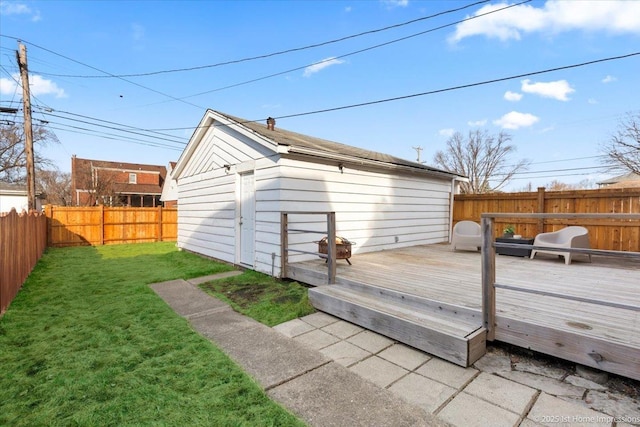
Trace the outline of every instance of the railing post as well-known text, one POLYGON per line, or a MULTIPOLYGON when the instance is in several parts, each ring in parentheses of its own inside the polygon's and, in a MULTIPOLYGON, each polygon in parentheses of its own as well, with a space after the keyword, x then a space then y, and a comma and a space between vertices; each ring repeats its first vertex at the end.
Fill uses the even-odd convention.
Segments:
POLYGON ((494 218, 482 215, 481 221, 482 235, 482 302, 483 324, 487 332, 487 340, 492 342, 495 338, 495 325, 496 309, 495 286, 494 288, 496 274, 495 269, 495 262, 494 229, 494 218))
POLYGON ((336 216, 335 212, 328 212, 327 215, 328 239, 328 257, 327 261, 328 265, 328 284, 335 284, 336 272, 336 254, 337 250, 336 245, 336 216))
POLYGON ((280 277, 284 280, 287 276, 288 251, 288 214, 284 212, 281 212, 281 270, 280 277))
MULTIPOLYGON (((537 198, 537 213, 545 214, 545 187, 538 187, 537 190, 538 191, 537 198)), ((544 218, 540 218, 537 223, 537 234, 544 233, 544 225, 545 221, 544 218)))

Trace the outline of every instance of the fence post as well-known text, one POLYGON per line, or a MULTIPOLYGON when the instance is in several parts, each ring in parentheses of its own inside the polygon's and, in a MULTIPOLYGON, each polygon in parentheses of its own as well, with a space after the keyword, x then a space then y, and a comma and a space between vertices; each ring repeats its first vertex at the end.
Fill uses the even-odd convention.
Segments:
POLYGON ((327 258, 328 266, 328 284, 335 284, 336 272, 336 255, 337 251, 336 242, 336 220, 335 212, 327 212, 328 240, 328 260, 327 258))
POLYGON ((53 205, 49 204, 48 204, 45 209, 46 215, 46 245, 47 247, 52 246, 52 231, 53 223, 52 219, 53 215, 53 205))
POLYGON ((158 223, 157 232, 157 241, 160 242, 162 241, 162 236, 163 232, 162 227, 163 229, 162 215, 163 217, 162 207, 158 205, 157 210, 158 220, 157 225, 158 223))
POLYGON ((487 332, 487 340, 492 342, 495 338, 495 310, 496 306, 495 291, 494 287, 496 274, 495 269, 495 247, 493 242, 494 230, 494 218, 484 216, 484 213, 481 219, 482 237, 482 249, 481 253, 482 263, 482 302, 483 324, 487 332))
MULTIPOLYGON (((537 213, 545 213, 545 187, 538 187, 537 190, 538 191, 537 198, 537 213)), ((537 234, 544 233, 544 225, 545 221, 544 218, 539 218, 537 224, 537 234)))
POLYGON ((99 212, 100 216, 100 221, 99 225, 100 229, 100 245, 104 245, 105 225, 104 217, 105 209, 103 203, 102 205, 101 203, 99 212))
POLYGON ((288 249, 288 214, 284 212, 281 212, 281 271, 280 276, 283 280, 287 277, 288 249))

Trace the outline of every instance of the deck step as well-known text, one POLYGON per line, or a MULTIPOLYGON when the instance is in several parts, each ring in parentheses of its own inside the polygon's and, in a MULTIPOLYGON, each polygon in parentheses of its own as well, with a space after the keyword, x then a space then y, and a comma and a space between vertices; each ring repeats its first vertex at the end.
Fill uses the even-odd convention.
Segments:
POLYGON ((468 366, 484 355, 486 348, 486 331, 481 325, 480 320, 470 315, 462 308, 444 304, 412 295, 368 285, 353 283, 319 286, 309 290, 309 298, 314 307, 335 316, 462 366, 468 366))

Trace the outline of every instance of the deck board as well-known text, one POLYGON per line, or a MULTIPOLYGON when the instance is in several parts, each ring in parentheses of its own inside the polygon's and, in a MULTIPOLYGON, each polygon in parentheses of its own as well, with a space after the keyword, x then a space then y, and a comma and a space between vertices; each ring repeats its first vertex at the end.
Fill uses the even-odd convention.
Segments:
MULTIPOLYGON (((540 341, 530 348, 580 363, 589 362, 584 357, 590 345, 601 348, 610 342, 612 351, 630 353, 623 356, 610 355, 611 359, 619 356, 627 366, 620 368, 618 363, 596 363, 597 367, 640 380, 640 311, 614 307, 605 304, 622 304, 640 309, 640 262, 593 256, 592 264, 584 257, 577 257, 569 266, 554 256, 541 254, 534 259, 505 256, 496 256, 496 282, 500 284, 591 299, 603 303, 578 302, 565 299, 504 289, 496 289, 496 312, 500 327, 510 320, 521 329, 528 326, 532 330, 540 330, 540 341), (548 341, 551 335, 557 348, 550 348, 548 341), (582 354, 571 354, 579 347, 582 354)), ((353 255, 351 267, 342 261, 338 262, 337 277, 387 288, 450 304, 481 311, 481 259, 479 251, 452 251, 450 245, 421 246, 353 255)), ((326 275, 326 266, 322 260, 291 264, 295 268, 304 268, 326 275)), ((502 334, 497 330, 497 337, 506 342, 519 345, 527 341, 520 335, 516 336, 511 332, 502 334)))

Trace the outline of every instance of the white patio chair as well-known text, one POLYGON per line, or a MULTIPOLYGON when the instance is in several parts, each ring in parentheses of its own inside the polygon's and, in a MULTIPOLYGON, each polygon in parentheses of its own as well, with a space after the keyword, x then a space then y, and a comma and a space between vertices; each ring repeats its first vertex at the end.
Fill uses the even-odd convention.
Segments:
MULTIPOLYGON (((588 232, 586 228, 579 226, 569 226, 557 231, 539 234, 535 237, 533 245, 538 246, 557 248, 559 249, 566 248, 590 248, 588 232)), ((571 264, 572 252, 564 252, 560 250, 540 250, 533 249, 529 258, 533 259, 536 253, 545 253, 552 254, 564 257, 565 264, 571 264)), ((589 262, 591 262, 591 254, 588 254, 589 262)))
POLYGON ((472 247, 478 250, 481 250, 482 242, 481 228, 478 223, 471 221, 461 221, 456 223, 453 229, 452 241, 453 249, 455 250, 459 247, 472 247))

